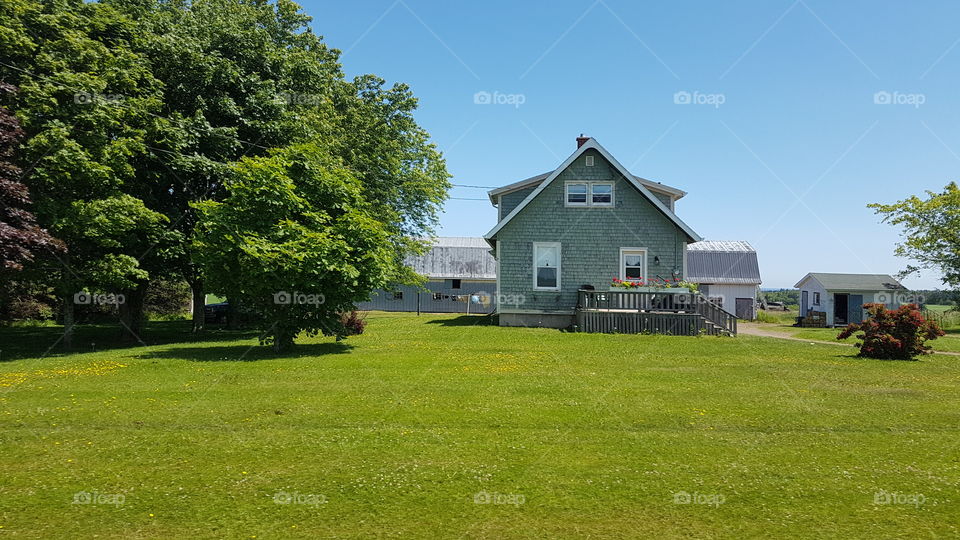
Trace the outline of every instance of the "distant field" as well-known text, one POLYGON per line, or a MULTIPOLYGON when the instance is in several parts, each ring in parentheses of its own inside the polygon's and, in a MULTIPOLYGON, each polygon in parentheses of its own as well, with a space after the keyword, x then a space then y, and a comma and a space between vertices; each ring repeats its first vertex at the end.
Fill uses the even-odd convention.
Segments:
POLYGON ((145 347, 123 348, 111 340, 115 328, 82 328, 79 336, 89 353, 39 358, 56 339, 58 327, 0 328, 0 343, 7 361, 0 363, 0 527, 9 538, 358 538, 381 537, 460 538, 958 537, 960 528, 960 370, 954 357, 930 356, 918 362, 870 361, 852 357, 853 349, 758 337, 726 338, 575 334, 543 329, 498 328, 475 316, 372 313, 366 333, 339 344, 329 339, 305 339, 294 354, 280 359, 256 344, 253 334, 218 331, 182 342, 188 323, 148 323, 145 347))

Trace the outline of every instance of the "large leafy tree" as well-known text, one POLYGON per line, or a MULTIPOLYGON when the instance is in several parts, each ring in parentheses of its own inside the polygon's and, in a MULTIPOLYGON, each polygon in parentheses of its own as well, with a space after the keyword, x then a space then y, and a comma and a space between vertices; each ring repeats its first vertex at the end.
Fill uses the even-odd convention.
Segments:
MULTIPOLYGON (((38 225, 35 217, 29 210, 30 200, 28 188, 21 181, 23 172, 13 159, 24 135, 17 118, 5 107, 0 106, 0 277, 5 273, 23 270, 24 264, 30 262, 47 251, 62 252, 64 248, 62 242, 52 236, 38 225)), ((11 95, 15 89, 11 86, 0 83, 0 95, 11 95)))
POLYGON ((0 78, 20 88, 12 103, 27 136, 19 157, 29 170, 25 181, 34 199, 34 210, 39 224, 66 242, 68 251, 46 275, 62 299, 65 330, 64 341, 69 348, 73 330, 74 292, 103 282, 102 275, 114 276, 113 283, 141 283, 148 279, 145 260, 157 252, 139 252, 140 246, 125 244, 127 222, 145 223, 140 216, 144 205, 130 202, 122 197, 137 190, 134 185, 136 157, 144 153, 148 134, 158 130, 159 85, 145 61, 128 47, 134 27, 132 20, 109 6, 77 0, 8 0, 0 4, 0 20, 4 21, 0 38, 0 78), (107 209, 99 218, 117 224, 88 231, 83 216, 107 209), (106 234, 119 233, 113 241, 103 236, 96 244, 89 242, 89 234, 106 234), (123 200, 125 204, 110 203, 123 200))
POLYGON ((388 229, 379 219, 374 206, 365 202, 360 183, 351 172, 316 144, 300 144, 277 151, 267 157, 245 158, 233 169, 233 179, 226 184, 227 196, 222 202, 208 201, 196 204, 202 218, 196 241, 198 253, 215 285, 215 291, 241 301, 245 308, 254 311, 263 325, 263 339, 279 351, 288 349, 300 332, 344 337, 347 332, 340 317, 371 292, 408 272, 402 265, 395 265, 388 229))
POLYGON ((917 261, 918 265, 910 265, 904 270, 903 275, 914 273, 923 268, 935 270, 941 273, 943 283, 953 288, 960 288, 960 189, 955 182, 951 182, 940 192, 927 191, 926 198, 915 196, 890 204, 873 204, 867 205, 883 217, 883 222, 902 227, 903 240, 896 245, 895 254, 917 261))

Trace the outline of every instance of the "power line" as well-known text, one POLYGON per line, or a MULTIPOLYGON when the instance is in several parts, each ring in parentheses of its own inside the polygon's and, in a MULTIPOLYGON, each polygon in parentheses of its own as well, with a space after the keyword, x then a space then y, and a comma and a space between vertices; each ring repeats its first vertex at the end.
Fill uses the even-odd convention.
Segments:
POLYGON ((459 184, 453 183, 455 184, 450 184, 456 187, 472 188, 481 189, 485 189, 489 190, 491 189, 495 189, 496 186, 483 186, 473 185, 459 184))
POLYGON ((488 199, 484 198, 475 198, 455 197, 450 197, 447 199, 454 200, 458 200, 479 201, 488 201, 488 199))

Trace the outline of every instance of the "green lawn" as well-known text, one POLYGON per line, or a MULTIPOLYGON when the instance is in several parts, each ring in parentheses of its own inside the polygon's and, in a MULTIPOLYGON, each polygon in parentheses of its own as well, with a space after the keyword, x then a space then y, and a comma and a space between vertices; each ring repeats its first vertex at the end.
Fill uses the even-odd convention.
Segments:
POLYGON ((513 538, 776 537, 890 538, 960 536, 960 358, 933 355, 916 362, 870 361, 850 356, 854 350, 760 337, 725 338, 570 334, 546 329, 512 329, 483 325, 481 316, 370 314, 367 332, 340 345, 328 339, 304 340, 295 355, 278 359, 250 335, 221 332, 185 343, 174 342, 186 323, 151 323, 144 347, 99 350, 111 341, 112 328, 88 328, 80 335, 99 351, 37 359, 55 340, 57 328, 0 328, 0 469, 0 528, 9 538, 250 538, 325 537, 513 538), (694 504, 675 504, 682 491, 691 494, 694 504))
MULTIPOLYGON (((787 325, 779 325, 775 326, 771 325, 771 328, 784 332, 784 334, 804 339, 827 341, 836 341, 836 336, 841 332, 842 328, 804 328, 794 327, 787 325)), ((928 342, 926 343, 936 351, 960 352, 960 329, 952 328, 946 330, 947 334, 943 337, 928 342)), ((852 344, 857 342, 854 336, 844 342, 852 344)))

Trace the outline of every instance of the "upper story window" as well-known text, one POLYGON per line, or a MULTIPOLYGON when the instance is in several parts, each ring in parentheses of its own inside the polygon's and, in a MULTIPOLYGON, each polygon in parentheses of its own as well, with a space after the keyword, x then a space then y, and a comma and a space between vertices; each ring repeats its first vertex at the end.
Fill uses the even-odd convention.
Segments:
POLYGON ((614 191, 612 182, 567 182, 565 185, 565 202, 566 206, 613 206, 614 200, 614 191))
POLYGON ((557 242, 534 242, 533 247, 534 277, 534 289, 539 290, 560 290, 560 266, 561 244, 557 242))
POLYGON ((590 167, 594 166, 594 156, 587 155, 589 156, 585 156, 585 166, 590 167))

